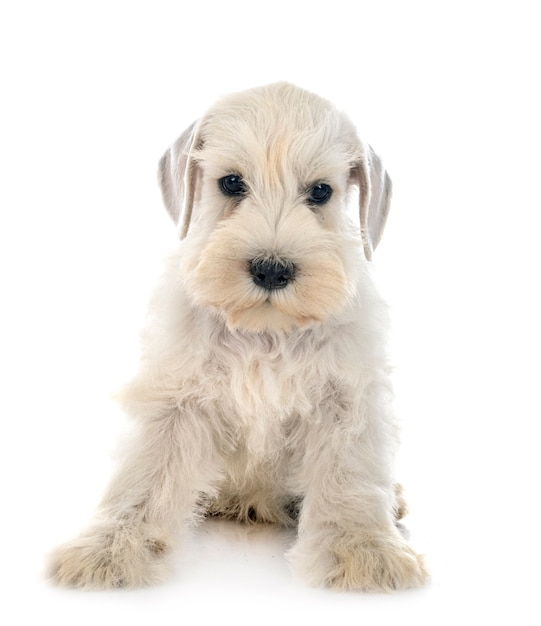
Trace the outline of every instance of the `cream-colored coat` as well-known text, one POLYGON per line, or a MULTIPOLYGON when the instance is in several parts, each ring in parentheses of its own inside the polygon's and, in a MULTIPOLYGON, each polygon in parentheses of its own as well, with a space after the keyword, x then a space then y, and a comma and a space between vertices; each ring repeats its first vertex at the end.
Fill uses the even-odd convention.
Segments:
POLYGON ((390 181, 373 151, 359 140, 350 121, 326 101, 289 84, 281 83, 233 95, 220 101, 182 135, 160 161, 160 181, 166 207, 178 225, 181 241, 151 302, 151 321, 144 337, 144 352, 139 374, 123 393, 123 403, 137 425, 123 462, 90 528, 75 540, 58 549, 51 559, 51 575, 60 583, 83 587, 137 586, 154 582, 167 574, 166 557, 186 526, 205 513, 298 526, 298 541, 289 553, 294 570, 311 584, 350 589, 385 590, 419 585, 427 578, 422 559, 408 545, 394 523, 404 509, 392 476, 396 431, 391 409, 391 391, 385 352, 386 308, 372 284, 369 261, 382 233, 390 201, 390 181), (293 275, 284 288, 262 288, 249 271, 254 258, 287 264, 293 275), (228 195, 219 182, 229 175, 242 179, 242 193, 228 195), (320 204, 310 198, 313 188, 322 183, 333 191, 329 199, 320 204), (357 207, 358 220, 350 220, 352 203, 357 207))

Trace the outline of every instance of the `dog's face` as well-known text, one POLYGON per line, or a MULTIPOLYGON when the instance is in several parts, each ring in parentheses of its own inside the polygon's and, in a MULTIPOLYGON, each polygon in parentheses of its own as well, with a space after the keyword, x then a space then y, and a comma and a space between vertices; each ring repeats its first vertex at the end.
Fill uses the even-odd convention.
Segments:
POLYGON ((234 95, 220 102, 184 134, 162 159, 160 171, 163 195, 168 211, 182 223, 182 236, 186 237, 182 280, 195 303, 209 307, 222 315, 229 327, 253 331, 286 331, 323 322, 341 311, 354 291, 357 254, 362 245, 347 217, 347 205, 353 193, 360 196, 360 218, 363 223, 365 256, 369 257, 381 234, 389 203, 390 183, 374 154, 358 140, 351 122, 323 99, 287 84, 282 83, 234 95))

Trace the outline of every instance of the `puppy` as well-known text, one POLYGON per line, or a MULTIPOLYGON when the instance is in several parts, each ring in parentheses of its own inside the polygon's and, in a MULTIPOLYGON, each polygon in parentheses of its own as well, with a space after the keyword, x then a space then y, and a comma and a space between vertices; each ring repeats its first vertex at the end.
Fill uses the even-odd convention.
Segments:
POLYGON ((322 98, 283 82, 225 97, 185 131, 160 161, 159 178, 166 208, 179 228, 180 241, 151 304, 151 322, 144 336, 144 351, 139 373, 123 393, 122 400, 137 428, 91 526, 76 539, 56 550, 50 560, 50 575, 59 584, 85 588, 137 587, 162 580, 169 573, 168 556, 192 523, 207 515, 298 526, 298 539, 288 554, 293 570, 311 585, 357 590, 389 590, 419 586, 428 578, 424 564, 400 533, 396 524, 405 507, 394 481, 393 464, 397 435, 391 408, 391 387, 384 346, 388 313, 370 278, 370 260, 382 234, 390 204, 391 182, 375 152, 359 139, 351 121, 322 98))

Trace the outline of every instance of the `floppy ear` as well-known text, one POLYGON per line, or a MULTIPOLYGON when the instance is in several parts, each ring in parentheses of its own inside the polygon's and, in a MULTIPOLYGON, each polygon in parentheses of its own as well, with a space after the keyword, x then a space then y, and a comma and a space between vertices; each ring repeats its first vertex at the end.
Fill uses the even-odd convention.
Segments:
POLYGON ((366 156, 359 164, 357 169, 360 181, 360 191, 359 210, 365 257, 370 261, 381 238, 389 210, 392 192, 392 185, 391 180, 384 168, 380 159, 370 146, 367 146, 366 156))
POLYGON ((159 165, 158 178, 165 206, 170 216, 180 229, 180 239, 184 238, 188 232, 194 201, 197 172, 197 165, 192 157, 192 153, 194 148, 198 125, 194 122, 191 126, 187 128, 177 140, 165 153, 161 159, 159 165))

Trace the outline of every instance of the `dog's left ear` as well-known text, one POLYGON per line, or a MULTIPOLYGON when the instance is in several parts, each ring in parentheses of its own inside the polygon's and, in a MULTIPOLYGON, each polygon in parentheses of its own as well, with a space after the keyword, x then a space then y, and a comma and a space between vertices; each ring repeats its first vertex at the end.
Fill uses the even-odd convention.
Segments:
POLYGON ((364 250, 367 260, 371 260, 374 252, 381 238, 383 232, 390 206, 392 191, 391 179, 383 167, 381 160, 371 147, 367 146, 366 155, 353 170, 359 179, 359 211, 364 250))
POLYGON ((187 128, 177 140, 165 153, 159 162, 158 178, 165 206, 170 216, 180 229, 180 239, 184 238, 187 234, 191 218, 195 194, 195 187, 197 175, 197 165, 191 155, 195 145, 198 125, 195 121, 191 126, 187 128))

